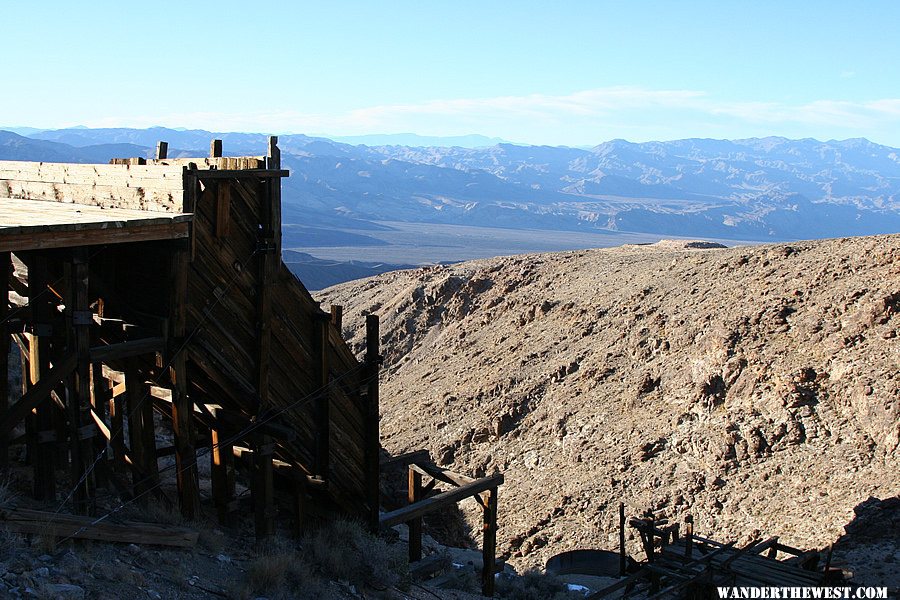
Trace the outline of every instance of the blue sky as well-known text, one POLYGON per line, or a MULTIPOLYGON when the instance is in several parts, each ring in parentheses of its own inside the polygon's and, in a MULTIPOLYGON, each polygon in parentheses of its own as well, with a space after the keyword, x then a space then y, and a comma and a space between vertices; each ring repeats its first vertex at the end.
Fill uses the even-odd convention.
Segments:
POLYGON ((252 3, 248 2, 158 2, 42 2, 40 10, 25 2, 5 2, 2 9, 0 125, 56 128, 75 125, 145 127, 155 125, 208 129, 342 135, 411 132, 427 135, 481 134, 532 144, 592 145, 615 137, 638 141, 699 137, 730 138, 775 135, 824 139, 858 137, 900 147, 900 3, 892 1, 739 1, 578 2, 401 1, 252 3))

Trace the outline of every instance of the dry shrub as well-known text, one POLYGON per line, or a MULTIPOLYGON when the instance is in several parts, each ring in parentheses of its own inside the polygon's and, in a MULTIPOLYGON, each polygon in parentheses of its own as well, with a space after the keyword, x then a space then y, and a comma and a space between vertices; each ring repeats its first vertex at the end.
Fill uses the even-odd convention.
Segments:
POLYGON ((383 539, 368 533, 362 525, 355 521, 338 519, 328 523, 306 535, 302 541, 303 552, 308 562, 319 568, 324 576, 333 579, 343 580, 355 585, 371 585, 379 587, 395 587, 401 582, 407 571, 407 559, 403 548, 398 544, 390 545, 383 539))
POLYGON ((135 519, 147 522, 168 525, 184 525, 184 518, 177 505, 170 505, 157 501, 149 501, 146 507, 139 507, 135 519))
POLYGON ((583 598, 583 594, 569 591, 566 585, 554 576, 531 570, 519 576, 509 578, 499 577, 496 586, 497 597, 511 600, 572 600, 576 598, 583 598))
POLYGON ((262 554, 249 565, 246 582, 233 585, 228 595, 238 600, 243 600, 263 594, 272 600, 291 599, 328 599, 332 596, 327 583, 318 577, 311 565, 306 562, 302 554, 284 540, 276 539, 263 549, 262 554))
POLYGON ((198 530, 198 545, 203 549, 214 554, 220 554, 225 547, 226 541, 225 534, 220 530, 205 527, 198 530))
POLYGON ((343 585, 363 586, 377 590, 392 588, 401 583, 407 569, 405 551, 400 545, 391 546, 381 539, 368 533, 359 523, 343 520, 335 520, 309 532, 298 544, 276 537, 260 550, 260 554, 248 567, 246 580, 233 582, 227 596, 240 600, 244 600, 262 595, 273 600, 288 599, 325 599, 342 597, 339 592, 343 585))
POLYGON ((471 594, 475 594, 480 595, 481 589, 481 582, 480 573, 469 566, 459 569, 453 569, 449 570, 446 575, 446 582, 445 587, 465 592, 471 594))

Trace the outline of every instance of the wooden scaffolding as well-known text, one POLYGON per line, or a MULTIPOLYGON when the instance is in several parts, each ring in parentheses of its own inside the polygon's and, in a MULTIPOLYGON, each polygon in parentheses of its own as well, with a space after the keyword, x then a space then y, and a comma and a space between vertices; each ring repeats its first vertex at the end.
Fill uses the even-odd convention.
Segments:
POLYGON ((280 179, 289 175, 281 168, 277 139, 272 137, 266 157, 221 157, 221 142, 214 141, 209 159, 167 159, 162 143, 156 160, 115 160, 109 165, 56 164, 0 161, 0 253, 11 302, 4 304, 2 347, 8 355, 11 342, 20 348, 25 372, 23 396, 10 405, 5 373, 0 398, 0 460, 6 461, 10 444, 24 444, 34 472, 34 495, 41 500, 73 498, 76 513, 92 514, 94 485, 131 479, 134 496, 160 494, 159 458, 174 454, 178 501, 185 517, 198 515, 198 448, 210 456, 213 499, 223 522, 235 511, 234 486, 235 458, 249 465, 257 535, 264 538, 273 532, 273 478, 280 473, 294 490, 297 525, 310 513, 336 511, 378 524, 379 469, 377 316, 369 315, 367 332, 373 350, 366 361, 358 362, 340 335, 339 310, 326 314, 281 261, 280 179), (174 434, 171 447, 159 447, 155 420, 168 419, 174 434), (57 485, 58 469, 70 469, 66 490, 57 485))

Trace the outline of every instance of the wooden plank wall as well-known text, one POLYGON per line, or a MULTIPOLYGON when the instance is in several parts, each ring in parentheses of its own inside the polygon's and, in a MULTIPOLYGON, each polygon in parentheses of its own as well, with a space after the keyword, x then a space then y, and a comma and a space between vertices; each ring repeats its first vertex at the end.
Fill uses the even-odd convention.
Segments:
MULTIPOLYGON (((299 471, 328 482, 328 494, 344 512, 364 518, 367 512, 364 445, 366 411, 360 396, 364 372, 328 316, 280 259, 273 280, 269 285, 270 299, 267 405, 272 422, 295 433, 294 440, 276 439, 275 457, 298 467, 299 471), (323 380, 329 381, 327 396, 328 443, 327 472, 316 471, 323 462, 316 454, 323 434, 320 419, 323 380), (315 339, 324 320, 326 329, 327 345, 324 360, 315 339), (328 365, 324 380, 320 371, 322 363, 328 365)), ((187 304, 188 331, 193 331, 189 349, 192 379, 205 381, 207 394, 212 390, 224 397, 206 399, 235 407, 250 418, 256 416, 258 357, 257 291, 261 274, 257 266, 259 253, 267 251, 259 245, 259 224, 265 220, 264 207, 271 192, 267 179, 248 172, 226 179, 212 177, 215 171, 195 170, 202 189, 194 208, 193 249, 187 304)))
POLYGON ((175 158, 155 159, 147 160, 145 165, 152 166, 156 165, 165 166, 188 167, 194 165, 199 169, 240 170, 253 169, 261 169, 265 168, 265 157, 211 157, 207 158, 175 158))
POLYGON ((184 212, 184 165, 108 165, 53 163, 14 161, 0 161, 0 198, 16 198, 88 205, 106 208, 122 208, 163 212, 184 212))

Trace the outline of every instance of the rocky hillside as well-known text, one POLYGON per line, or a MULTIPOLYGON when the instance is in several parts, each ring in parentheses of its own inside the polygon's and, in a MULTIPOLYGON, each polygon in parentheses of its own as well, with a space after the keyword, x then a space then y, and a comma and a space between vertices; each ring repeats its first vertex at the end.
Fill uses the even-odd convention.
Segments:
POLYGON ((359 334, 363 312, 381 314, 386 367, 382 380, 383 444, 393 452, 427 448, 444 464, 465 473, 505 472, 507 484, 501 490, 501 548, 516 566, 538 565, 552 554, 576 547, 614 548, 618 501, 625 501, 630 514, 651 506, 677 518, 693 513, 698 533, 745 541, 768 534, 800 547, 824 547, 838 538, 859 504, 871 496, 886 498, 900 493, 900 338, 900 235, 713 250, 684 242, 553 254, 516 256, 392 273, 332 288, 319 295, 324 304, 344 305, 346 335, 359 334))

